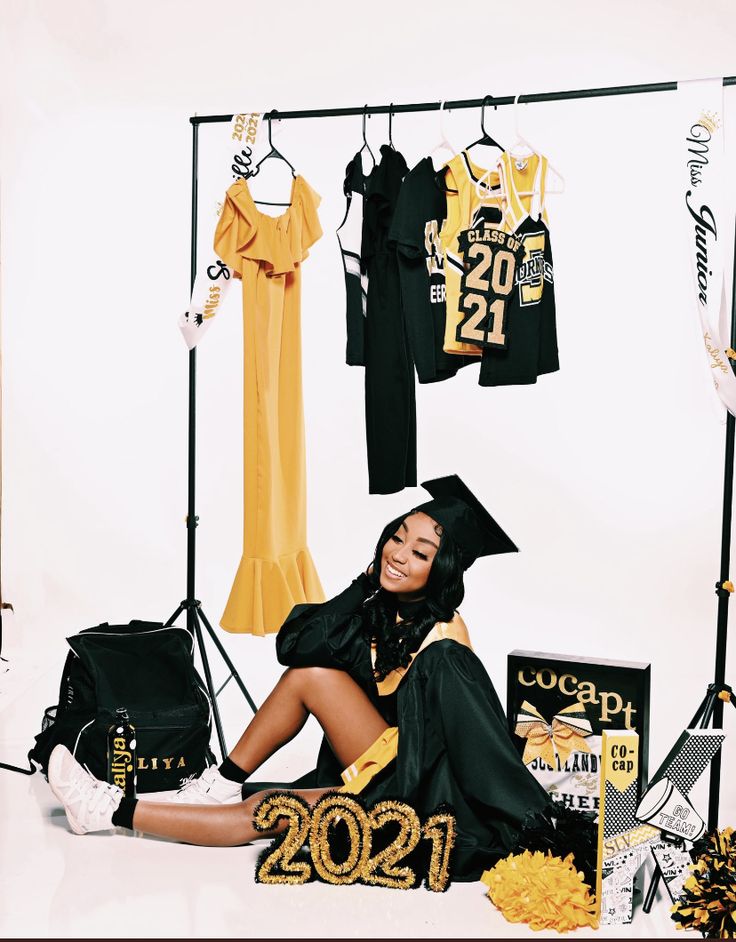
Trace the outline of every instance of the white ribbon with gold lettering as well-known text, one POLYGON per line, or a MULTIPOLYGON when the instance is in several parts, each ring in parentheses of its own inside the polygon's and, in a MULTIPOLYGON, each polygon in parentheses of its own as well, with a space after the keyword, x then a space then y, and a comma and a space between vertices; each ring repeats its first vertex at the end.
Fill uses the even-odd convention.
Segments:
MULTIPOLYGON (((225 297, 234 279, 230 268, 210 249, 199 264, 188 310, 179 318, 179 326, 190 350, 199 342, 221 308, 225 297)), ((235 114, 228 128, 228 135, 222 146, 223 192, 228 189, 234 178, 245 176, 256 159, 254 155, 259 142, 259 131, 261 127, 261 114, 257 113, 235 114)), ((215 215, 219 216, 222 204, 218 204, 215 215)))
POLYGON ((715 388, 722 403, 732 414, 736 415, 736 379, 726 352, 730 347, 730 323, 724 275, 725 238, 729 229, 726 209, 723 78, 678 83, 678 93, 684 126, 684 210, 687 223, 688 250, 694 282, 695 298, 701 325, 704 344, 715 388))

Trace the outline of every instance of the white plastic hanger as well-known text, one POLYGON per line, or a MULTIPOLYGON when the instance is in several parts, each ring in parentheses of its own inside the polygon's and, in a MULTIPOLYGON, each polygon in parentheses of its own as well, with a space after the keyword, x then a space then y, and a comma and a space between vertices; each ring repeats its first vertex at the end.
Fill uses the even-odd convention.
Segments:
POLYGON ((447 137, 444 118, 445 114, 445 101, 441 101, 439 112, 440 140, 432 150, 429 155, 435 170, 439 170, 446 163, 456 155, 457 151, 447 137), (441 157, 443 150, 447 156, 441 157))
MULTIPOLYGON (((522 161, 536 154, 541 156, 540 152, 521 134, 518 117, 518 108, 520 95, 516 95, 514 102, 514 122, 516 137, 515 141, 508 151, 510 158, 522 161)), ((565 186, 564 178, 554 166, 548 160, 547 173, 552 175, 553 185, 545 186, 545 194, 559 194, 564 192, 565 186)), ((521 191, 516 194, 521 197, 534 195, 535 191, 521 191)))

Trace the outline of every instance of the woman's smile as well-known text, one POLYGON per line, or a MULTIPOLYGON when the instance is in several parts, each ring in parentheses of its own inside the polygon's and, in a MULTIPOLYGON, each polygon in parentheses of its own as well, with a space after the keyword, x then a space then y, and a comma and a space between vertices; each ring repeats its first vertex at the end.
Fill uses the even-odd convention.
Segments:
POLYGON ((380 577, 380 584, 387 591, 397 593, 399 598, 413 598, 425 588, 434 557, 439 547, 439 535, 436 522, 423 512, 415 512, 408 515, 399 526, 397 532, 388 538, 382 550, 380 577))
POLYGON ((395 568, 387 561, 385 565, 385 569, 388 576, 393 579, 405 579, 406 575, 395 568))

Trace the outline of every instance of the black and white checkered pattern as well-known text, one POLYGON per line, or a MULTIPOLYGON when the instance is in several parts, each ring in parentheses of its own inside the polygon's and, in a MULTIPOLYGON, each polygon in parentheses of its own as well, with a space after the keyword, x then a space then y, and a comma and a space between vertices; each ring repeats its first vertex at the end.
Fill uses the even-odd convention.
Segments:
POLYGON ((716 732, 706 732, 699 730, 686 730, 680 738, 684 740, 678 752, 668 764, 661 769, 661 774, 657 778, 667 776, 679 789, 683 795, 687 795, 705 770, 720 747, 725 737, 724 733, 716 732))
POLYGON ((640 822, 635 817, 638 795, 638 784, 635 779, 624 792, 620 792, 607 780, 605 784, 604 840, 639 826, 640 822))

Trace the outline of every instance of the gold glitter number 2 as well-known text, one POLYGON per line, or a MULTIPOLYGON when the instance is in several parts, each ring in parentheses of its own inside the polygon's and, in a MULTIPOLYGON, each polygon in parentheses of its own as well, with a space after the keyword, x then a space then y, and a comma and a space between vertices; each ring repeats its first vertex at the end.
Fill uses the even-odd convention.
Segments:
POLYGON ((414 810, 409 805, 396 801, 388 800, 377 803, 371 810, 370 821, 372 829, 377 830, 390 822, 399 823, 399 831, 394 840, 385 848, 370 859, 362 876, 365 883, 395 888, 411 888, 416 882, 416 872, 410 867, 397 867, 396 864, 415 849, 420 839, 420 821, 414 810))
POLYGON ((269 846, 257 869, 256 879, 262 883, 299 885, 311 879, 311 865, 306 861, 294 861, 293 859, 305 842, 309 828, 309 805, 300 797, 283 793, 277 793, 267 797, 255 810, 253 824, 257 830, 266 831, 273 829, 280 818, 286 818, 288 822, 287 830, 283 834, 279 834, 269 846))
POLYGON ((292 793, 269 794, 257 807, 254 816, 254 826, 261 831, 273 830, 280 818, 287 818, 287 832, 276 837, 261 856, 256 875, 258 882, 297 885, 312 879, 312 868, 307 860, 293 860, 308 838, 312 864, 319 878, 329 883, 346 885, 358 882, 394 888, 409 889, 417 884, 415 871, 410 867, 396 865, 415 849, 421 838, 431 841, 431 854, 426 883, 427 889, 442 893, 450 883, 449 863, 456 833, 455 815, 440 809, 421 826, 416 812, 406 803, 392 800, 381 801, 367 812, 357 799, 341 793, 329 793, 317 802, 311 812, 307 802, 292 793), (393 841, 372 856, 373 834, 391 822, 399 825, 399 830, 393 841), (344 859, 337 861, 330 832, 339 823, 345 825, 347 841, 340 855, 344 859))

